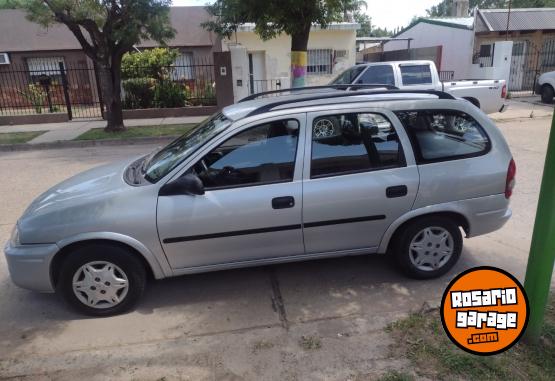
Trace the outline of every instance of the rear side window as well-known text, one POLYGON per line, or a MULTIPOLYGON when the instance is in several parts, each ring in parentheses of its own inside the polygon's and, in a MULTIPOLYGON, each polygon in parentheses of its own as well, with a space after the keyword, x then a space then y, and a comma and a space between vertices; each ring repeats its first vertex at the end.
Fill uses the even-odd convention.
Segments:
POLYGON ((424 65, 400 65, 400 70, 401 72, 403 85, 432 84, 432 78, 430 66, 426 64, 424 65))
POLYGON ((362 76, 360 81, 364 84, 380 84, 395 85, 395 80, 394 76, 393 69, 390 65, 379 65, 377 66, 369 66, 362 76))
POLYGON ((311 178, 324 177, 396 167, 404 166, 404 157, 397 133, 391 123, 383 115, 371 113, 347 113, 322 116, 315 118, 312 125, 311 178))
POLYGON ((446 110, 431 111, 427 110, 420 110, 416 111, 400 111, 396 113, 409 134, 415 148, 415 154, 420 162, 430 162, 478 156, 486 153, 490 148, 490 141, 483 128, 470 116, 463 112, 446 110))

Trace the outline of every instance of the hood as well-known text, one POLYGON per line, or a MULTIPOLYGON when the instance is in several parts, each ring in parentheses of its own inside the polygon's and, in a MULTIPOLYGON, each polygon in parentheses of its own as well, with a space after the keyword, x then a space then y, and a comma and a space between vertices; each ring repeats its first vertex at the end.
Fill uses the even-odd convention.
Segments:
POLYGON ((123 161, 100 166, 86 171, 76 175, 54 186, 35 199, 26 210, 20 220, 35 216, 46 214, 56 210, 65 209, 69 207, 77 207, 111 197, 115 194, 123 192, 132 187, 124 181, 123 176, 126 167, 134 160, 123 161))

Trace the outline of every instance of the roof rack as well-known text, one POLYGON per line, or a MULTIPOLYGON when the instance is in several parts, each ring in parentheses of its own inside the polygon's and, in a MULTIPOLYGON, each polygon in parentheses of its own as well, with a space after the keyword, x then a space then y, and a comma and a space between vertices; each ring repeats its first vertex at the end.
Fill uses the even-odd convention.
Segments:
POLYGON ((339 84, 335 85, 328 85, 312 86, 293 88, 288 88, 257 93, 246 97, 241 99, 238 103, 256 99, 267 95, 280 94, 280 93, 310 90, 327 89, 343 90, 358 89, 379 89, 398 90, 398 87, 392 85, 384 84, 339 84))
POLYGON ((388 90, 382 91, 378 90, 376 91, 369 90, 365 91, 359 91, 340 93, 320 93, 320 95, 298 99, 287 99, 287 100, 276 98, 276 101, 264 105, 250 112, 246 117, 257 115, 271 110, 276 107, 288 104, 296 103, 301 101, 303 102, 315 100, 339 98, 364 95, 402 94, 424 94, 435 95, 440 99, 455 100, 456 98, 450 94, 442 91, 434 90, 388 90))

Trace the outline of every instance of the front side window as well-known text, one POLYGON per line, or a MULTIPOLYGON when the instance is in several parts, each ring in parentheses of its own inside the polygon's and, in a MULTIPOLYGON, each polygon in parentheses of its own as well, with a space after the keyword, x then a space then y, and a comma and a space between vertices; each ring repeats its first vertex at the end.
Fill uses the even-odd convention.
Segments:
POLYGON ((377 66, 369 66, 362 76, 361 80, 363 84, 380 84, 395 85, 395 80, 394 76, 393 69, 390 65, 379 65, 377 66))
POLYGON ((145 159, 144 168, 145 179, 150 182, 155 183, 179 165, 188 155, 226 129, 231 125, 231 121, 225 117, 222 113, 217 113, 194 128, 159 151, 153 154, 150 160, 145 159))
POLYGON ((311 178, 323 177, 403 166, 404 158, 400 142, 396 132, 391 123, 383 115, 372 113, 350 113, 316 117, 313 122, 312 131, 311 178))
POLYGON ((360 73, 367 67, 362 65, 358 65, 346 70, 336 77, 331 83, 333 85, 338 85, 351 84, 360 74, 360 73))
POLYGON ((270 122, 243 131, 224 142, 201 159, 191 170, 199 176, 207 189, 257 185, 290 181, 293 180, 295 161, 299 131, 299 124, 297 120, 290 119, 270 122))
POLYGON ((431 73, 430 66, 426 64, 422 65, 400 65, 400 70, 401 72, 403 85, 408 85, 431 84, 432 82, 432 77, 431 73))
POLYGON ((486 153, 489 149, 490 143, 488 138, 482 127, 471 117, 463 112, 446 110, 432 111, 421 110, 417 111, 400 111, 396 113, 406 129, 415 146, 415 153, 420 162, 427 162, 476 156, 486 153))

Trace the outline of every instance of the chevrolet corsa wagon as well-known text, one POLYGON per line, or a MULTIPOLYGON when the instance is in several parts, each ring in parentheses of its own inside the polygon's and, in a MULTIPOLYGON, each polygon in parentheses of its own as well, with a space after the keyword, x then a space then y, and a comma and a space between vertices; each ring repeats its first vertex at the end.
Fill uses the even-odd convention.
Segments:
POLYGON ((148 277, 161 278, 194 273, 303 260, 374 253, 391 255, 406 274, 419 279, 438 277, 452 268, 461 254, 463 232, 467 238, 498 230, 512 216, 509 206, 516 170, 508 145, 494 123, 472 103, 435 91, 364 90, 347 91, 328 88, 314 91, 291 91, 252 97, 224 109, 160 150, 145 156, 92 169, 56 185, 33 201, 18 221, 4 250, 13 282, 22 287, 43 292, 58 292, 71 305, 86 314, 105 316, 127 311, 141 298, 148 277))

